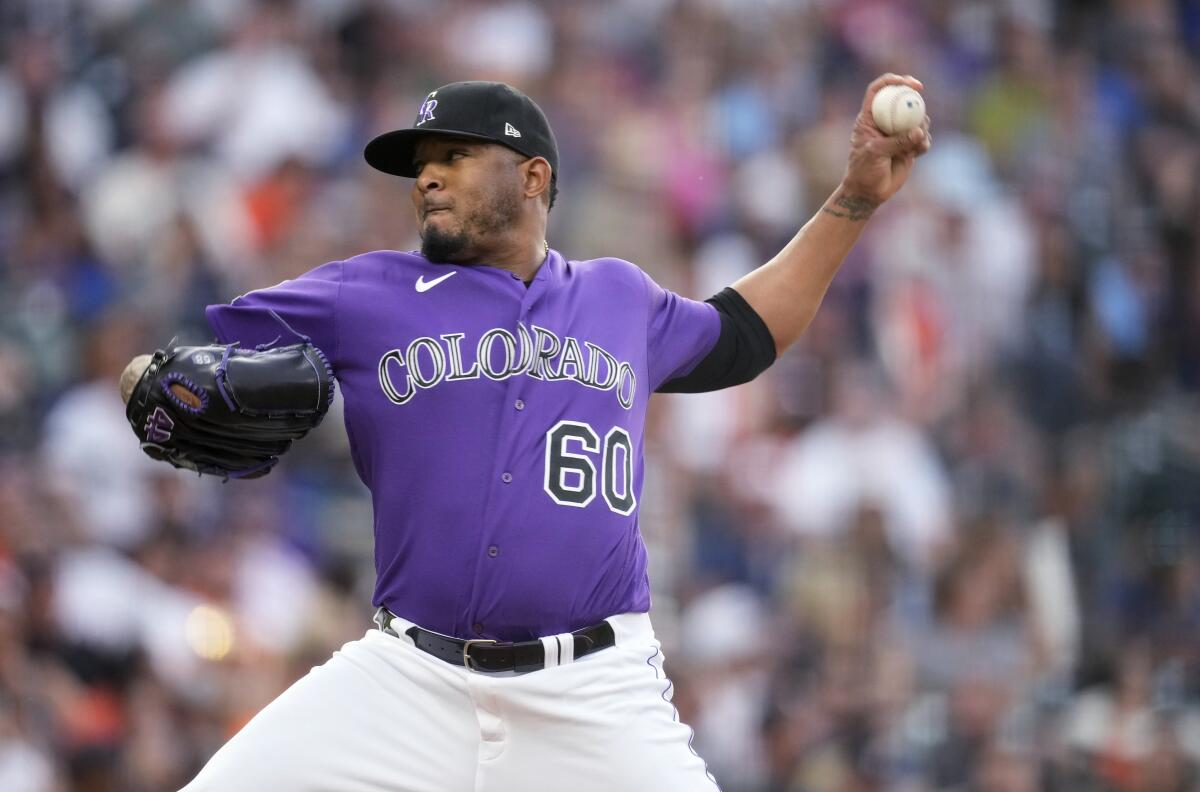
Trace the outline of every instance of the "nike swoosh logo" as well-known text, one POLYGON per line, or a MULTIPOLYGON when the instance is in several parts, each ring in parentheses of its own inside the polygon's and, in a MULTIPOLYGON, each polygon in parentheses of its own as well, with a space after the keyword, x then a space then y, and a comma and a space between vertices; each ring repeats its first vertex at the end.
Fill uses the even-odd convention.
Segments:
POLYGON ((457 271, 451 271, 430 281, 425 281, 423 275, 419 277, 414 287, 418 293, 423 293, 449 278, 457 273, 457 271))

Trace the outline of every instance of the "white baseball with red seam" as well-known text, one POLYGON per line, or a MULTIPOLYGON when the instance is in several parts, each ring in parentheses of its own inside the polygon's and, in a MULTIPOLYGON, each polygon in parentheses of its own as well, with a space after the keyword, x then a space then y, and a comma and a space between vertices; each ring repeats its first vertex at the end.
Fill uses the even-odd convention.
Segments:
POLYGON ((887 135, 902 134, 920 125, 925 117, 926 109, 922 95, 911 87, 893 84, 884 86, 875 94, 871 107, 873 119, 877 127, 887 135))

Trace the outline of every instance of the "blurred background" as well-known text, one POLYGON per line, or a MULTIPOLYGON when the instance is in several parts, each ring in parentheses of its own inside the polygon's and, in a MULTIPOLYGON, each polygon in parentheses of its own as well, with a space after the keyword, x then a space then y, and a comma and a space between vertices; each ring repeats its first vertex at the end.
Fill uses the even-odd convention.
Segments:
POLYGON ((651 553, 656 619, 681 714, 725 792, 921 792, 925 790, 1191 792, 1200 789, 1200 8, 1187 0, 499 0, 5 0, 0 18, 0 791, 154 792, 177 789, 254 712, 369 623, 373 579, 369 502, 351 467, 340 419, 333 415, 265 480, 220 484, 154 464, 137 449, 116 390, 117 373, 136 352, 210 339, 202 307, 369 249, 417 247, 406 182, 369 170, 360 153, 370 135, 409 122, 427 91, 452 79, 505 79, 534 96, 552 119, 562 152, 561 196, 551 217, 550 244, 575 259, 611 254, 636 261, 664 285, 703 299, 775 253, 840 180, 852 120, 868 80, 886 70, 922 77, 937 142, 907 187, 873 218, 804 339, 757 382, 725 393, 655 398, 641 523, 651 553))

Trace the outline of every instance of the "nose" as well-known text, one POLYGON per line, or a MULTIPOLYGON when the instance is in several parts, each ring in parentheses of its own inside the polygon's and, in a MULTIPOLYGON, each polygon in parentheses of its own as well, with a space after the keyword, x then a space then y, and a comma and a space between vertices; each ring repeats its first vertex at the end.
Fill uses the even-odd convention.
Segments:
POLYGON ((441 177, 436 167, 431 164, 428 164, 422 167, 420 175, 416 178, 416 184, 419 191, 423 194, 433 191, 442 189, 444 186, 444 181, 441 177))

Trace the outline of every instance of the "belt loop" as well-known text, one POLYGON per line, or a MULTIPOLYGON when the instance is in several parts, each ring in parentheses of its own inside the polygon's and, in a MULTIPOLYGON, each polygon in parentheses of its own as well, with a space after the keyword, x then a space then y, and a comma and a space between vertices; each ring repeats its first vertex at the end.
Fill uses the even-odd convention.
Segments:
POLYGON ((576 636, 571 633, 566 633, 554 637, 560 646, 561 657, 560 664, 568 664, 574 662, 575 656, 575 642, 576 636))
POLYGON ((550 668, 558 666, 560 663, 561 646, 557 636, 547 636, 539 639, 543 646, 544 656, 544 668, 550 668))

